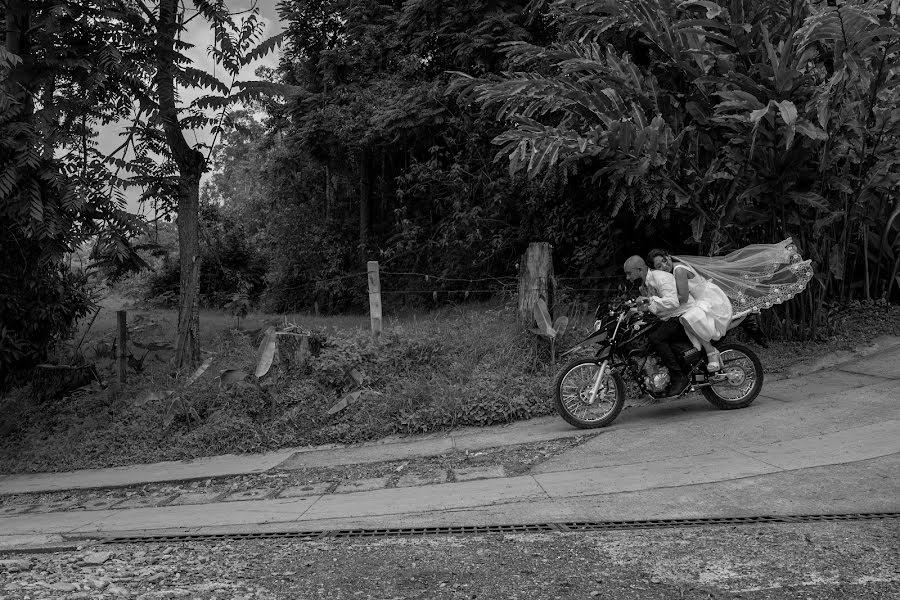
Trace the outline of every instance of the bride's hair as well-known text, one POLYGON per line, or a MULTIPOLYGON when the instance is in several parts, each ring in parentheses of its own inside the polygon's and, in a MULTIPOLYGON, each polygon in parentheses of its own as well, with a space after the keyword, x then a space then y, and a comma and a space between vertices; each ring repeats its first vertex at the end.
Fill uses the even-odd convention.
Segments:
POLYGON ((655 248, 650 251, 647 256, 646 260, 649 267, 653 269, 654 262, 655 257, 669 257, 672 255, 667 251, 660 248, 655 248))

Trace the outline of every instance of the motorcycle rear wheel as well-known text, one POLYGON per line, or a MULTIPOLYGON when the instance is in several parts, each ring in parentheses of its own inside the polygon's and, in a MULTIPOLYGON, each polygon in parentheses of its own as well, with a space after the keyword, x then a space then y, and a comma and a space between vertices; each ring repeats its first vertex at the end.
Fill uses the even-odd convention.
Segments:
POLYGON ((566 422, 578 428, 587 429, 603 427, 615 420, 624 405, 625 397, 625 386, 620 374, 608 369, 593 404, 587 402, 594 382, 600 370, 602 362, 597 359, 587 358, 579 358, 569 362, 558 372, 554 384, 554 398, 557 411, 566 422))
POLYGON ((747 346, 734 342, 727 342, 717 346, 723 362, 721 370, 716 374, 716 378, 724 378, 721 382, 700 389, 707 400, 719 409, 728 410, 743 408, 749 406, 759 394, 762 388, 764 377, 761 362, 755 352, 747 346))

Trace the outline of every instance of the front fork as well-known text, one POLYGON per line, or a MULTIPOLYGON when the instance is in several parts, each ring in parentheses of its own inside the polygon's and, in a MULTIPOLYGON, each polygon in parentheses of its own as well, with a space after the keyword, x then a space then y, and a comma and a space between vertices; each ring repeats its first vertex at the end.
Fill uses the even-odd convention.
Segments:
POLYGON ((593 405, 595 401, 606 372, 608 368, 609 360, 607 359, 602 362, 600 370, 592 386, 587 402, 589 405, 593 405))

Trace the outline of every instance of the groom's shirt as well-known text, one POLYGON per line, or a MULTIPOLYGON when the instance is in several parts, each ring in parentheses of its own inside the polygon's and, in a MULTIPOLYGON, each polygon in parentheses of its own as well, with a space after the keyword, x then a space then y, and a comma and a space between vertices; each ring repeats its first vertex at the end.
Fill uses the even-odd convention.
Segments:
POLYGON ((641 290, 650 300, 649 310, 661 319, 665 320, 682 314, 694 306, 693 297, 689 296, 688 302, 683 305, 679 303, 676 280, 672 274, 665 271, 649 269, 641 290))

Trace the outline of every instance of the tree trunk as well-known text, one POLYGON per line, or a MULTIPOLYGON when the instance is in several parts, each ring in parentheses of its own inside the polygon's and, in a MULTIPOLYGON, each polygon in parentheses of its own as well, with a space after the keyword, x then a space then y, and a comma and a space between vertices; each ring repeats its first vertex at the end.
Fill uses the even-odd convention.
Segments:
POLYGON ((198 212, 199 208, 199 172, 185 176, 183 167, 179 166, 180 173, 177 224, 180 258, 180 284, 177 337, 175 348, 175 368, 194 366, 199 360, 199 344, 198 340, 199 322, 199 278, 201 265, 200 261, 198 212))
POLYGON ((361 264, 365 265, 367 261, 367 252, 370 216, 371 195, 369 155, 367 149, 361 150, 360 167, 360 202, 359 225, 359 244, 360 260, 361 264))
POLYGON ((335 203, 335 189, 330 167, 326 164, 324 172, 325 178, 325 215, 326 221, 330 220, 331 210, 335 203))
POLYGON ((555 285, 552 256, 552 248, 550 244, 545 242, 531 242, 528 247, 525 254, 520 258, 519 269, 518 315, 520 323, 527 328, 534 327, 534 307, 540 297, 546 302, 552 320, 554 309, 554 299, 555 285))
POLYGON ((179 122, 175 94, 174 42, 177 32, 178 0, 160 0, 158 32, 156 51, 157 72, 155 78, 159 107, 167 142, 179 172, 177 212, 177 226, 179 238, 180 264, 180 289, 174 366, 178 368, 193 366, 199 360, 198 328, 200 256, 199 249, 199 195, 200 179, 205 167, 205 159, 201 153, 188 145, 179 122))

